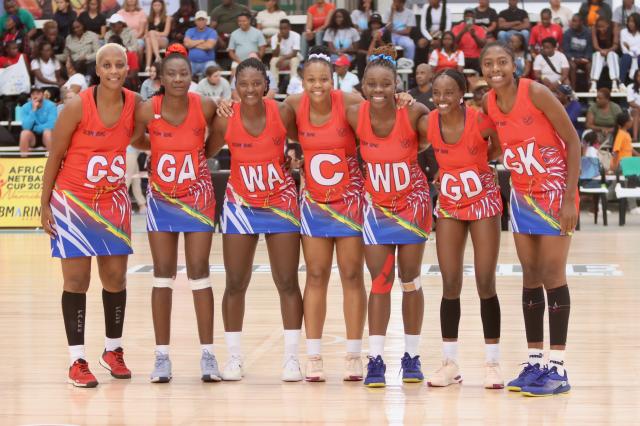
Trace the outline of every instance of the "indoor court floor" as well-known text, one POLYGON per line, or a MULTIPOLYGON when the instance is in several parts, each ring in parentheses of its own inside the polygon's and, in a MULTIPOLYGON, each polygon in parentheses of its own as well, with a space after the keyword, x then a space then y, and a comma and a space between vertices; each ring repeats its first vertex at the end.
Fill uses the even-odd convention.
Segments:
MULTIPOLYGON (((460 333, 460 363, 464 384, 437 389, 421 384, 402 385, 398 367, 403 350, 403 338, 399 287, 393 290, 392 316, 386 345, 387 389, 369 390, 360 383, 341 382, 344 333, 341 290, 337 273, 332 274, 323 346, 327 383, 284 383, 280 381, 283 342, 278 297, 270 276, 264 241, 259 244, 254 275, 248 293, 243 342, 246 377, 242 382, 202 384, 199 375, 199 348, 192 300, 185 273, 179 273, 174 295, 171 352, 174 379, 168 384, 149 384, 148 376, 153 366, 154 343, 150 304, 151 260, 142 217, 135 217, 134 254, 129 258, 128 293, 124 340, 127 364, 133 372, 132 380, 113 380, 97 361, 102 351, 104 330, 100 286, 95 269, 88 297, 86 336, 87 357, 101 385, 94 389, 77 389, 66 383, 68 358, 60 305, 62 279, 59 261, 50 258, 47 238, 42 232, 10 231, 0 233, 0 337, 2 345, 0 368, 0 425, 54 424, 113 425, 243 423, 398 424, 621 425, 640 424, 640 218, 629 217, 626 227, 618 227, 613 214, 609 226, 592 225, 592 215, 582 214, 583 229, 575 234, 570 257, 571 318, 566 361, 572 390, 570 394, 549 398, 528 398, 501 390, 482 389, 484 353, 479 305, 472 276, 465 276, 460 333)), ((511 233, 503 232, 497 282, 502 311, 502 370, 506 381, 514 377, 527 354, 521 307, 521 282, 511 233)), ((426 308, 421 345, 422 367, 427 377, 441 362, 439 312, 441 285, 436 269, 435 246, 433 239, 427 245, 423 281, 426 308)), ((215 352, 221 367, 226 360, 220 304, 224 286, 220 234, 215 235, 211 257, 215 302, 215 352)), ((300 345, 301 362, 304 367, 304 338, 300 345)), ((465 263, 471 263, 472 253, 469 245, 465 263)), ((299 273, 302 288, 305 274, 299 273)))

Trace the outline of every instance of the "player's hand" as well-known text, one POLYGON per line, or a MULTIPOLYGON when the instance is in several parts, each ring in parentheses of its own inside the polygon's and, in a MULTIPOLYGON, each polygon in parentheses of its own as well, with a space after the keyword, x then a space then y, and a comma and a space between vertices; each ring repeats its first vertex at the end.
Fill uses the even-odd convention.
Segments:
POLYGON ((55 224, 51 208, 48 203, 41 206, 41 223, 44 231, 49 235, 52 240, 57 236, 57 232, 55 228, 55 224))
POLYGON ((395 95, 397 103, 397 108, 400 109, 406 106, 410 106, 414 104, 416 101, 411 95, 406 92, 405 92, 400 93, 395 95))
POLYGON ((573 199, 571 198, 569 199, 565 197, 562 202, 559 214, 560 226, 560 231, 561 235, 572 235, 576 227, 578 218, 578 213, 573 199))
POLYGON ((219 101, 217 110, 216 111, 217 115, 221 116, 225 118, 229 118, 233 116, 233 103, 235 103, 231 100, 223 99, 219 101))

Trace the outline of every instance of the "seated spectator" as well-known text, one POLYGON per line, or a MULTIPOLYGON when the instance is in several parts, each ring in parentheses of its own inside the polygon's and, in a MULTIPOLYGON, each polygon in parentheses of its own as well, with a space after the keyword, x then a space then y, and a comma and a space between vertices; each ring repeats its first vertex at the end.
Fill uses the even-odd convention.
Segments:
POLYGON ((563 38, 563 31, 561 26, 552 22, 552 17, 550 9, 543 9, 540 13, 540 22, 531 29, 529 44, 532 54, 536 54, 539 53, 542 47, 542 41, 549 37, 556 39, 557 45, 561 46, 563 38))
POLYGON ((77 16, 76 12, 72 9, 70 4, 70 0, 56 0, 56 11, 54 15, 54 20, 57 24, 58 31, 60 35, 63 39, 69 35, 71 31, 71 26, 72 22, 76 20, 77 16))
POLYGON ((85 65, 88 73, 92 75, 95 70, 96 55, 98 50, 100 47, 100 41, 97 34, 91 31, 87 31, 80 20, 76 20, 72 25, 72 33, 67 37, 66 41, 65 56, 75 62, 83 62, 85 65))
POLYGON ((615 31, 620 32, 624 28, 627 22, 629 16, 635 13, 640 13, 640 8, 636 7, 633 0, 622 0, 622 5, 618 7, 613 11, 612 18, 614 25, 615 31))
POLYGON ((238 17, 242 14, 248 14, 251 20, 251 12, 247 7, 238 4, 233 0, 222 0, 221 4, 211 11, 211 27, 215 29, 220 38, 220 44, 219 48, 225 48, 232 33, 239 28, 238 17))
POLYGON ((616 118, 622 111, 619 105, 611 101, 610 95, 611 91, 607 88, 600 88, 597 92, 595 102, 590 105, 587 112, 586 123, 586 128, 600 133, 608 137, 612 132, 616 123, 616 118))
POLYGON ((25 64, 28 64, 28 59, 26 55, 20 52, 17 43, 14 41, 9 41, 4 45, 3 54, 0 58, 0 68, 5 68, 15 64, 19 61, 20 57, 24 57, 25 64))
POLYGON ((530 76, 532 69, 532 58, 526 45, 524 36, 520 33, 514 33, 509 40, 509 44, 515 56, 514 60, 516 67, 516 77, 524 77, 526 78, 530 76))
POLYGON ((368 29, 362 32, 360 40, 358 44, 358 51, 356 57, 356 68, 357 66, 359 80, 362 81, 364 74, 364 70, 366 66, 368 57, 373 53, 374 49, 391 43, 391 32, 385 30, 381 14, 375 13, 371 15, 368 29))
POLYGON ((359 83, 358 77, 349 71, 350 63, 348 56, 343 54, 334 62, 333 85, 334 89, 339 90, 346 93, 350 93, 354 91, 354 87, 359 83))
POLYGON ((433 73, 430 65, 422 63, 417 66, 415 80, 417 85, 408 91, 409 94, 419 102, 426 106, 433 111, 436 107, 432 100, 432 81, 433 73))
POLYGON ((86 31, 90 31, 98 35, 99 39, 104 39, 107 29, 106 15, 101 11, 101 0, 88 0, 86 3, 86 9, 78 16, 78 20, 84 25, 86 31))
POLYGON ((246 59, 252 54, 256 55, 260 60, 264 56, 266 41, 261 31, 251 26, 251 17, 249 13, 245 12, 237 17, 239 28, 232 33, 229 42, 229 56, 232 60, 232 71, 241 62, 246 59))
POLYGON ((53 49, 54 55, 58 61, 62 62, 66 61, 65 46, 65 40, 59 33, 58 28, 58 24, 54 21, 48 21, 44 23, 42 30, 43 34, 34 41, 36 46, 42 42, 47 41, 51 44, 53 49))
POLYGON ((182 43, 187 30, 195 26, 195 12, 197 11, 197 7, 195 4, 195 0, 180 0, 180 7, 174 14, 172 17, 172 26, 170 36, 169 38, 171 43, 175 42, 182 43))
POLYGON ((74 92, 70 90, 64 90, 63 93, 62 98, 62 102, 60 103, 56 106, 57 114, 59 115, 63 108, 73 99, 78 95, 74 92))
POLYGON ((296 72, 290 75, 289 83, 286 90, 287 95, 299 94, 304 92, 304 89, 302 81, 303 77, 303 66, 299 65, 296 70, 296 72))
POLYGON ((480 62, 479 60, 481 51, 486 42, 486 34, 483 28, 475 24, 474 19, 474 12, 471 8, 464 11, 464 21, 453 27, 452 32, 455 36, 455 41, 457 46, 464 54, 465 68, 472 69, 480 73, 480 62))
POLYGON ((21 107, 22 130, 20 134, 19 143, 20 152, 22 157, 28 156, 29 150, 38 144, 42 144, 47 150, 50 148, 52 139, 52 130, 55 124, 57 117, 57 109, 55 103, 45 98, 41 87, 34 87, 31 91, 30 100, 21 107))
MULTIPOLYGON (((640 154, 633 148, 631 136, 628 131, 632 126, 632 120, 627 112, 623 111, 616 118, 616 124, 614 128, 612 137, 613 141, 612 156, 610 170, 614 171, 618 171, 621 159, 635 156, 640 156, 640 154)), ((637 208, 635 200, 634 198, 630 206, 632 209, 637 208)))
POLYGON ((127 25, 128 28, 132 31, 138 46, 137 50, 142 54, 144 47, 144 38, 147 25, 147 15, 141 8, 139 4, 139 0, 124 0, 123 7, 118 11, 118 15, 120 15, 127 25))
POLYGON ((210 97, 217 102, 222 99, 227 100, 231 99, 231 88, 230 84, 221 74, 222 69, 216 65, 207 68, 205 72, 205 77, 198 83, 196 91, 204 96, 210 97))
POLYGON ((620 73, 618 56, 616 52, 619 46, 619 39, 613 28, 612 22, 603 17, 599 17, 594 30, 592 33, 592 42, 594 52, 592 56, 591 83, 590 92, 596 92, 597 88, 597 84, 606 63, 608 68, 610 80, 612 81, 612 92, 619 92, 619 84, 618 86, 620 73))
POLYGON ((633 140, 637 140, 640 136, 640 69, 634 73, 632 82, 627 88, 627 102, 629 107, 629 111, 631 115, 633 122, 633 140))
POLYGON ((276 80, 276 86, 279 82, 279 70, 291 70, 290 75, 294 76, 300 62, 298 55, 300 48, 300 35, 291 30, 291 25, 289 19, 283 19, 280 23, 280 28, 278 33, 271 38, 272 57, 270 61, 270 69, 276 80))
MULTIPOLYGON (((128 52, 137 53, 139 46, 135 34, 127 25, 124 19, 118 14, 114 14, 106 21, 109 26, 109 30, 105 34, 105 39, 108 40, 113 36, 118 36, 122 41, 122 45, 126 48, 128 52)), ((131 63, 129 63, 129 67, 131 67, 131 63)))
POLYGON ((61 76, 61 65, 53 56, 52 46, 49 42, 45 41, 38 45, 35 58, 31 62, 31 68, 34 78, 34 86, 48 92, 54 102, 59 99, 60 91, 60 87, 64 82, 61 76))
POLYGON ((359 0, 357 8, 351 12, 351 22, 355 25, 357 30, 361 33, 368 29, 369 25, 369 21, 371 17, 375 12, 373 10, 373 0, 359 0))
POLYGON ((35 21, 32 15, 28 10, 18 7, 16 0, 4 0, 4 14, 0 16, 0 37, 4 37, 5 28, 5 24, 9 17, 14 17, 17 30, 20 32, 21 36, 26 36, 27 40, 34 37, 36 33, 35 21))
POLYGON ((169 39, 168 39, 171 28, 172 20, 172 16, 167 16, 166 7, 164 0, 153 0, 150 7, 149 16, 147 20, 145 35, 145 39, 146 55, 145 54, 146 63, 145 70, 149 69, 152 62, 161 60, 160 51, 168 46, 169 39))
POLYGON ((620 45, 622 54, 620 62, 620 82, 625 85, 638 68, 638 64, 640 64, 640 14, 634 13, 627 18, 626 28, 623 28, 620 33, 620 45))
POLYGON ((205 10, 201 10, 196 13, 195 18, 196 26, 187 30, 184 40, 184 45, 189 51, 189 60, 191 61, 192 73, 195 76, 200 76, 204 74, 206 69, 211 66, 216 65, 215 60, 215 48, 218 37, 216 30, 208 27, 209 19, 205 10))
POLYGON ((516 32, 520 32, 524 36, 526 44, 528 44, 530 24, 528 13, 525 10, 517 8, 518 0, 508 0, 508 8, 499 13, 498 22, 498 39, 504 43, 508 42, 511 35, 516 32))
POLYGON ((415 54, 415 43, 411 37, 411 33, 416 24, 415 15, 411 10, 405 7, 405 0, 393 0, 391 10, 384 15, 384 20, 387 24, 386 27, 392 34, 392 43, 403 48, 403 57, 413 61, 415 54))
POLYGON ((457 48, 455 36, 451 31, 446 31, 442 36, 442 41, 441 39, 442 48, 434 49, 432 52, 429 59, 429 65, 433 68, 433 72, 437 73, 447 68, 456 69, 461 72, 464 70, 465 64, 465 57, 463 52, 457 48))
POLYGON ((439 0, 429 0, 428 4, 424 5, 421 11, 420 30, 423 38, 419 40, 419 47, 424 48, 430 44, 433 49, 440 47, 440 40, 445 31, 450 31, 452 27, 451 18, 452 14, 447 5, 439 0))
POLYGON ((270 41, 271 37, 278 33, 280 27, 280 23, 282 20, 288 18, 286 12, 282 11, 280 8, 277 0, 266 0, 265 4, 266 8, 258 13, 256 17, 257 28, 262 31, 264 36, 267 41, 270 41))
POLYGON ((597 132, 589 131, 585 131, 583 135, 582 146, 583 156, 591 158, 598 158, 599 160, 598 152, 600 145, 600 141, 597 132))
POLYGON ((473 97, 464 103, 467 107, 472 108, 480 112, 483 112, 483 100, 484 96, 489 90, 488 84, 484 80, 480 80, 480 81, 472 91, 473 97))
POLYGON ((557 98, 564 107, 576 131, 580 134, 582 130, 582 126, 578 119, 582 116, 582 106, 576 98, 572 89, 569 85, 563 84, 557 86, 554 92, 557 98))
POLYGON ((478 6, 474 10, 474 17, 476 25, 481 26, 485 31, 488 37, 497 38, 498 18, 498 14, 496 10, 490 7, 489 0, 478 0, 478 6))
POLYGON ((612 17, 612 14, 610 6, 602 0, 588 0, 582 4, 578 12, 582 17, 585 24, 590 28, 595 26, 597 21, 600 17, 607 21, 611 21, 612 17))
POLYGON ((64 92, 70 91, 77 94, 84 90, 88 88, 85 63, 82 61, 75 61, 70 58, 68 58, 66 62, 66 72, 69 77, 62 87, 64 92))
POLYGON ((552 22, 561 26, 565 31, 569 26, 570 22, 574 13, 572 10, 565 6, 561 6, 561 0, 549 0, 549 2, 551 13, 551 18, 552 22))
POLYGON ((333 14, 327 27, 324 33, 323 40, 327 45, 333 61, 342 55, 347 55, 350 62, 357 52, 360 35, 358 31, 354 27, 349 14, 346 9, 337 9, 333 14))
POLYGON ((557 40, 551 36, 542 40, 542 48, 540 54, 536 56, 533 66, 535 76, 538 81, 552 89, 561 84, 569 84, 569 63, 565 55, 561 52, 557 50, 557 40))
POLYGON ((4 44, 11 42, 16 43, 20 51, 28 54, 30 50, 29 47, 30 47, 29 42, 26 36, 18 27, 19 21, 16 16, 10 16, 6 21, 5 19, 2 29, 4 30, 0 41, 4 44))
POLYGON ((570 64, 570 80, 572 88, 576 88, 576 74, 578 69, 582 69, 589 76, 591 68, 591 60, 593 52, 592 35, 590 29, 583 25, 582 17, 578 14, 574 14, 571 20, 570 28, 566 30, 563 36, 563 50, 570 64))
POLYGON ((329 23, 332 13, 335 9, 335 5, 324 0, 316 0, 307 10, 307 18, 304 35, 301 40, 301 55, 306 58, 309 43, 313 42, 312 45, 320 46, 322 43, 324 32, 329 23))
POLYGON ((147 100, 151 98, 159 91, 161 86, 160 76, 161 62, 154 62, 149 68, 149 77, 143 82, 141 86, 140 93, 142 100, 147 100))

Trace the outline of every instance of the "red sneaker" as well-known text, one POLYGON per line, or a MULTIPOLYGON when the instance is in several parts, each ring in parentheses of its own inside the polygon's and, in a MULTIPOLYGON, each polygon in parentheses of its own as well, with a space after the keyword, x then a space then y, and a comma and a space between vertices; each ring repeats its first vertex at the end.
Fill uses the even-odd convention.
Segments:
POLYGON ((127 367, 124 361, 123 357, 124 353, 122 348, 118 348, 113 351, 104 351, 99 361, 100 365, 109 371, 114 378, 123 379, 127 379, 131 378, 131 371, 127 367))
POLYGON ((72 365, 69 370, 68 382, 72 384, 77 387, 89 388, 93 388, 97 386, 98 382, 95 376, 90 372, 88 364, 84 359, 77 359, 72 365))

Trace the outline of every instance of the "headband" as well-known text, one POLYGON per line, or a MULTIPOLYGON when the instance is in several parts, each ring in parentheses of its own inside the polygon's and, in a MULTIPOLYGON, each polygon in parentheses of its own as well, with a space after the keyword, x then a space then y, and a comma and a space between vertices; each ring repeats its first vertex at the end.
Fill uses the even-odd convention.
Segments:
POLYGON ((319 59, 325 61, 329 63, 331 62, 331 58, 327 55, 322 53, 313 53, 315 54, 311 54, 308 56, 308 60, 317 59, 319 59))
POLYGON ((396 65, 396 60, 395 60, 389 55, 381 54, 377 54, 375 55, 371 55, 368 57, 368 61, 371 62, 375 60, 382 60, 386 61, 390 63, 395 67, 396 65))

